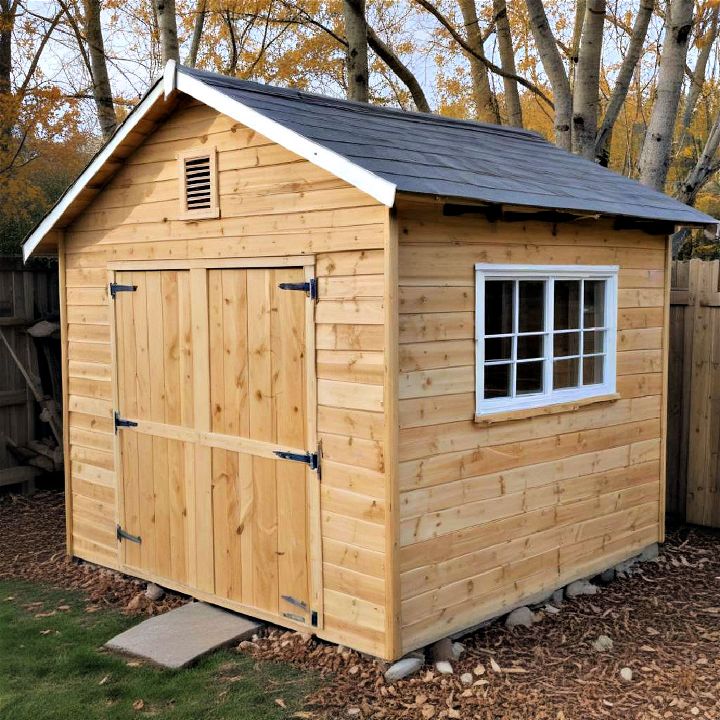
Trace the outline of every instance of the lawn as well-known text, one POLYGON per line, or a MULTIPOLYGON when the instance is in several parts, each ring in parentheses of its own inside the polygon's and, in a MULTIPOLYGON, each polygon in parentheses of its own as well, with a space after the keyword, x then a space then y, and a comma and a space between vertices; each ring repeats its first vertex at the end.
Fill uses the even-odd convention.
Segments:
POLYGON ((167 671, 107 653, 101 648, 105 641, 139 621, 114 610, 87 611, 87 602, 80 593, 54 589, 22 581, 0 581, 0 717, 16 720, 120 720, 149 717, 172 720, 201 719, 267 720, 290 717, 302 708, 303 699, 317 684, 315 677, 281 664, 261 663, 231 650, 216 653, 189 670, 167 671))

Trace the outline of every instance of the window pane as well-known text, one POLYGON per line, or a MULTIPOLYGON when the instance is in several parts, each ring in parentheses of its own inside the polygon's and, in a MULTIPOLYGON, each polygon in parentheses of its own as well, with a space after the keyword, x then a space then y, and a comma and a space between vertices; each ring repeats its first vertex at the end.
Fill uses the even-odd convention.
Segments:
POLYGON ((517 355, 518 359, 523 359, 542 358, 544 354, 544 335, 528 335, 526 336, 518 336, 517 343, 517 355))
POLYGON ((500 281, 493 280, 485 282, 485 334, 489 335, 509 333, 513 331, 513 295, 514 281, 500 281))
POLYGON ((507 360, 511 359, 512 347, 512 337, 505 337, 503 338, 487 338, 485 341, 485 360, 507 360))
POLYGON ((553 389, 559 389, 571 387, 576 387, 578 384, 579 358, 574 358, 565 360, 555 360, 553 366, 553 389))
POLYGON ((580 332, 570 332, 568 333, 558 333, 554 335, 554 340, 553 344, 555 357, 571 356, 580 354, 579 344, 580 340, 580 332))
POLYGON ((518 363, 516 367, 516 395, 523 395, 543 392, 543 361, 536 362, 518 363))
POLYGON ((556 280, 554 286, 554 329, 557 330, 580 328, 579 310, 580 282, 572 280, 556 280))
POLYGON ((499 365, 486 365, 484 371, 484 398, 489 399, 489 398, 510 397, 510 372, 512 365, 508 364, 501 364, 499 365))
POLYGON ((586 385, 598 384, 603 382, 603 377, 604 355, 598 355, 600 356, 587 357, 583 358, 583 384, 586 385))
POLYGON ((604 352, 604 339, 605 331, 593 331, 587 332, 587 331, 583 333, 583 354, 589 354, 600 353, 604 352))
POLYGON ((594 281, 585 281, 584 286, 584 327, 588 328, 595 327, 603 327, 605 324, 604 312, 605 298, 605 288, 606 280, 594 281))
POLYGON ((544 281, 521 281, 519 284, 519 316, 518 320, 520 332, 535 332, 544 330, 544 281))

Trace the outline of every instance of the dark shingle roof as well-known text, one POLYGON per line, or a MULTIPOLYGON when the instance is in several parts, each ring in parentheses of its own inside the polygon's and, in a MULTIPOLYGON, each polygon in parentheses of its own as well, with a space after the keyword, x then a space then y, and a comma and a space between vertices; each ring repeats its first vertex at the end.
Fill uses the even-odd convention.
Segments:
POLYGON ((562 210, 571 210, 691 224, 709 224, 717 221, 693 208, 589 161, 564 151, 530 131, 374 106, 288 89, 259 84, 178 66, 178 71, 198 79, 220 92, 390 182, 401 192, 438 195, 462 199, 562 210))

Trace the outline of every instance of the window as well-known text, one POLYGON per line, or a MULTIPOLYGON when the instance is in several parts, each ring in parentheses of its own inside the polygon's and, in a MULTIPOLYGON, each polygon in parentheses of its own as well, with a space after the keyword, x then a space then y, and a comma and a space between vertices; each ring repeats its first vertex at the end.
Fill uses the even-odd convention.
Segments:
POLYGON ((217 195, 216 148, 209 148, 204 148, 187 151, 178 155, 180 186, 180 219, 191 219, 214 218, 219 217, 219 209, 217 195))
POLYGON ((618 268, 614 266, 537 266, 476 264, 476 411, 479 416, 507 410, 531 408, 615 393, 615 364, 618 268))

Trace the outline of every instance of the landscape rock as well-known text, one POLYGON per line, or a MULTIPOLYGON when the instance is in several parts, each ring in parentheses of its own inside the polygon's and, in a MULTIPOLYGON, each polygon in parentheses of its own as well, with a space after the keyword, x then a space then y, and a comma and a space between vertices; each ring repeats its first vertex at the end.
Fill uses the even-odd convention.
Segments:
POLYGON ((444 638, 434 643, 430 648, 429 654, 432 662, 435 663, 442 661, 449 661, 454 659, 453 648, 453 641, 449 638, 444 638))
POLYGON ((467 672, 465 673, 464 673, 460 676, 460 680, 463 685, 472 685, 474 681, 474 675, 471 673, 467 672))
POLYGON ((599 575, 599 579, 601 583, 607 585, 612 583, 615 579, 615 568, 609 568, 599 575))
POLYGON ((465 650, 465 646, 461 643, 457 642, 453 642, 451 647, 452 655, 455 660, 459 659, 465 650))
POLYGON ((360 715, 361 711, 361 709, 357 707, 352 707, 347 709, 347 715, 352 717, 356 717, 360 715))
POLYGON ((598 652, 604 652, 608 651, 612 649, 614 644, 612 639, 606 635, 600 635, 592 644, 593 649, 598 652))
POLYGON ((565 589, 565 593, 567 597, 572 598, 584 595, 593 595, 597 593, 598 587, 585 580, 578 580, 568 585, 565 589))
POLYGON ((439 661, 435 663, 435 669, 441 674, 448 675, 453 674, 453 669, 451 663, 448 661, 439 661))
POLYGON ((632 574, 633 567, 638 563, 638 557, 633 557, 616 565, 614 569, 619 577, 624 577, 632 574))
POLYGON ((395 663, 388 668, 384 675, 386 682, 393 683, 415 673, 421 669, 424 663, 419 657, 412 656, 405 657, 395 663))
POLYGON ((148 583, 145 593, 146 597, 152 601, 159 601, 164 596, 165 592, 161 587, 154 583, 148 583))
POLYGON ((633 674, 632 670, 628 667, 623 667, 620 671, 620 676, 623 681, 628 683, 633 681, 633 674))
POLYGON ((543 611, 544 611, 550 614, 557 614, 561 612, 559 608, 554 605, 547 604, 543 607, 543 611))
POLYGON ((656 560, 659 556, 659 547, 657 543, 653 543, 642 551, 639 557, 640 561, 645 562, 656 560))
POLYGON ((506 627, 511 628, 520 626, 528 628, 532 626, 536 621, 536 617, 528 607, 520 607, 512 611, 506 618, 505 623, 506 627))
POLYGON ((551 596, 551 601, 554 606, 559 607, 563 604, 564 598, 564 588, 559 588, 553 592, 551 596))

